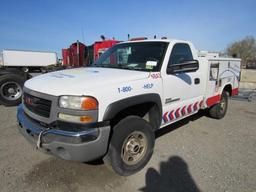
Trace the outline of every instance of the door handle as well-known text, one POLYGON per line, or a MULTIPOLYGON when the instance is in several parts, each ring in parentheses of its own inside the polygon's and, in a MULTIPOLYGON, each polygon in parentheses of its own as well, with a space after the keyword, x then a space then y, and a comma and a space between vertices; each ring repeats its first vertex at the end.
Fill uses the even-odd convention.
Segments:
POLYGON ((200 78, 195 78, 194 81, 195 84, 199 84, 200 82, 200 78))

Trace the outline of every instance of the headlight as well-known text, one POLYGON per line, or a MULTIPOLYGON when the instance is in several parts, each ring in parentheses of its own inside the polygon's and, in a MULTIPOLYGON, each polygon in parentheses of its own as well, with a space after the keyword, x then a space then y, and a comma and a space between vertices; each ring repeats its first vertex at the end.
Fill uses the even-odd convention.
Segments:
POLYGON ((98 103, 96 99, 92 97, 80 96, 61 96, 59 100, 59 106, 63 108, 71 109, 86 110, 94 110, 98 109, 98 103))

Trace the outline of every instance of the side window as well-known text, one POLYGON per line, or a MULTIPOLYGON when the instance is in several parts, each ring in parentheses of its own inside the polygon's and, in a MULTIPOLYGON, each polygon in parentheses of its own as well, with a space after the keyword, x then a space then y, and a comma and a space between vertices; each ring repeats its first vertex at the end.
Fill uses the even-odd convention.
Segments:
POLYGON ((169 61, 168 66, 174 64, 178 64, 182 63, 187 60, 187 61, 189 60, 193 60, 193 58, 191 50, 188 44, 182 43, 178 43, 174 45, 171 53, 169 61))

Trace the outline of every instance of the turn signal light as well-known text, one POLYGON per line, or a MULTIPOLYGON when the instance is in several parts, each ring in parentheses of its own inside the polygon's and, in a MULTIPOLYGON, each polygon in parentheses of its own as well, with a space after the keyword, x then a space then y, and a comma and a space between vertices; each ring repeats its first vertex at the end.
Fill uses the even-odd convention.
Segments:
POLYGON ((94 110, 98 109, 98 103, 96 99, 91 97, 87 97, 83 98, 81 105, 81 108, 84 110, 94 110))
POLYGON ((89 123, 93 121, 93 118, 90 116, 81 116, 80 118, 80 122, 87 123, 89 123))

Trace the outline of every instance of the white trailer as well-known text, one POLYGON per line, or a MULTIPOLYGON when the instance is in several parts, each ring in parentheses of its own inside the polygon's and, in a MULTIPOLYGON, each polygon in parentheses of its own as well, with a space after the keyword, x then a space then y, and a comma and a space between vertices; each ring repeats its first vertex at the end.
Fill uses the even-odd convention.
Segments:
POLYGON ((23 83, 32 76, 31 73, 40 73, 49 71, 49 68, 53 68, 50 66, 56 66, 58 61, 56 52, 37 51, 15 50, 4 50, 0 56, 0 103, 6 105, 18 105, 21 101, 23 83))
POLYGON ((54 52, 33 51, 16 50, 3 50, 2 63, 3 66, 16 67, 22 67, 20 66, 27 67, 43 67, 51 65, 55 65, 57 62, 57 54, 54 52))

